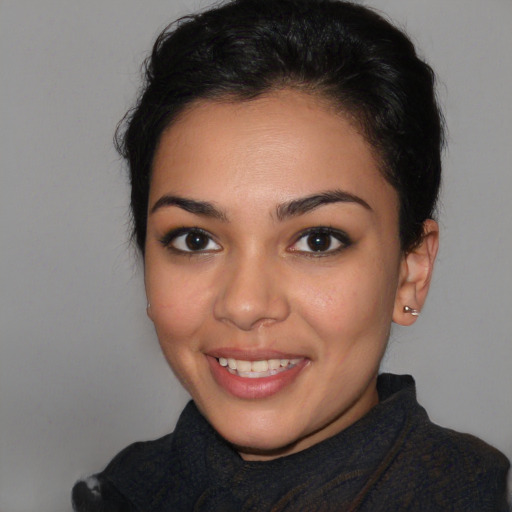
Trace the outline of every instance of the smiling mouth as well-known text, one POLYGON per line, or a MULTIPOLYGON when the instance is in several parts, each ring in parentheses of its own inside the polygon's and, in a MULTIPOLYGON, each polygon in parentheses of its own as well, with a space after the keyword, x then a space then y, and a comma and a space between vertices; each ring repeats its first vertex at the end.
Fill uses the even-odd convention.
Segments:
POLYGON ((246 378, 263 378, 279 374, 293 368, 303 360, 301 358, 295 359, 274 359, 250 361, 246 360, 242 360, 220 357, 216 358, 220 366, 224 367, 231 374, 246 378))

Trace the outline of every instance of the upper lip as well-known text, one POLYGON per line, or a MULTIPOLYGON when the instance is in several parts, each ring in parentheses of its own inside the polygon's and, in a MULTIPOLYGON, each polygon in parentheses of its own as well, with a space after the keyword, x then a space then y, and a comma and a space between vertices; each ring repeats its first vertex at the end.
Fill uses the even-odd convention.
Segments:
POLYGON ((256 361, 260 360, 281 359, 303 359, 305 356, 297 354, 267 349, 256 349, 248 350, 250 349, 227 348, 228 347, 212 350, 207 352, 207 355, 216 358, 222 357, 227 359, 231 358, 239 360, 256 361))

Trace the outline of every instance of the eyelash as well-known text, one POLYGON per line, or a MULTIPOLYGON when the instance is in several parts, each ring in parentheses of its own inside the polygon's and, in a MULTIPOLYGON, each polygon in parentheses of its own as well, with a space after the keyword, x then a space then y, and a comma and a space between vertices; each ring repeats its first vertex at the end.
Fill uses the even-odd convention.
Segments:
MULTIPOLYGON (((351 239, 345 232, 328 227, 314 227, 302 231, 288 250, 294 253, 298 253, 312 257, 323 257, 339 253, 343 250, 352 245, 351 239), (326 236, 330 237, 329 246, 324 250, 308 250, 293 248, 303 239, 313 236, 326 236), (331 249, 334 240, 339 243, 338 247, 331 249)), ((160 243, 166 248, 178 255, 182 255, 191 256, 219 252, 222 248, 212 237, 207 231, 197 227, 191 228, 183 227, 171 231, 160 239, 160 243), (206 237, 202 241, 207 243, 206 247, 195 250, 188 247, 188 249, 175 246, 177 240, 183 237, 183 243, 187 244, 187 238, 191 235, 206 237), (218 246, 212 249, 207 247, 212 243, 218 246)), ((310 249, 312 247, 308 244, 310 249)))
POLYGON ((160 239, 160 243, 166 248, 178 255, 186 255, 191 256, 195 254, 203 254, 213 252, 217 252, 222 249, 219 244, 213 240, 212 236, 206 231, 200 228, 195 227, 193 228, 182 227, 171 231, 160 239), (184 237, 184 243, 186 244, 186 238, 190 235, 199 235, 207 239, 207 247, 202 249, 197 250, 180 248, 173 246, 180 237, 184 237), (206 248, 212 243, 216 244, 220 248, 210 249, 206 248))
POLYGON ((301 232, 290 249, 293 252, 300 253, 308 256, 309 257, 324 257, 336 254, 342 251, 352 245, 352 242, 350 238, 345 232, 329 227, 316 227, 312 228, 309 228, 301 232), (308 237, 313 236, 318 236, 320 235, 326 235, 330 237, 329 243, 329 247, 325 250, 316 251, 312 250, 292 249, 296 245, 303 239, 307 240, 308 237), (333 239, 339 243, 339 246, 333 249, 329 248, 333 243, 333 239))

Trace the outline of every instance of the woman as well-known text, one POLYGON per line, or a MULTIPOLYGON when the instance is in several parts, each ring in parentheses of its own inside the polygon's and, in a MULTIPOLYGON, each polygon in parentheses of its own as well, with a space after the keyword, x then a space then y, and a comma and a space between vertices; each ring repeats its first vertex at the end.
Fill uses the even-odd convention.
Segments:
POLYGON ((147 67, 147 80, 136 107, 129 115, 117 142, 130 167, 135 238, 144 258, 148 311, 169 364, 192 397, 173 434, 156 441, 132 445, 119 454, 104 471, 74 486, 74 510, 277 510, 506 510, 507 458, 480 440, 433 425, 415 398, 414 382, 410 376, 377 375, 393 322, 408 326, 416 320, 426 300, 438 246, 438 226, 434 219, 441 172, 442 120, 436 103, 432 70, 418 58, 408 37, 373 12, 351 3, 295 0, 239 0, 186 19, 159 36, 147 67))

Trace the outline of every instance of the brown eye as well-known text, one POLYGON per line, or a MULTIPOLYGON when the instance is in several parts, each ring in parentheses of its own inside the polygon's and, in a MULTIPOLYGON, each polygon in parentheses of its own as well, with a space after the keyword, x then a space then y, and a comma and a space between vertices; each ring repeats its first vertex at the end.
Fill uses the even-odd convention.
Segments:
POLYGON ((326 251, 331 248, 332 240, 332 236, 328 234, 324 233, 314 233, 307 236, 306 242, 310 250, 315 252, 322 251, 326 251))
POLYGON ((207 246, 210 239, 206 235, 201 232, 191 232, 187 234, 184 241, 187 248, 191 251, 197 251, 204 250, 207 246))
POLYGON ((315 253, 321 256, 335 253, 351 245, 350 238, 344 232, 330 228, 324 227, 319 227, 307 230, 303 232, 297 241, 289 248, 293 252, 297 252, 310 254, 315 253))
POLYGON ((221 246, 213 240, 209 234, 201 229, 197 228, 181 228, 171 232, 161 239, 162 245, 177 253, 191 253, 214 252, 221 250, 221 246))

